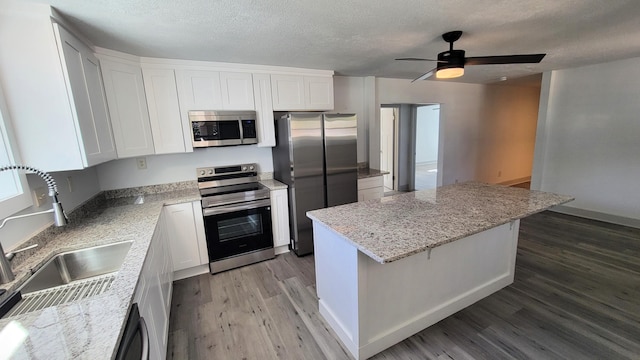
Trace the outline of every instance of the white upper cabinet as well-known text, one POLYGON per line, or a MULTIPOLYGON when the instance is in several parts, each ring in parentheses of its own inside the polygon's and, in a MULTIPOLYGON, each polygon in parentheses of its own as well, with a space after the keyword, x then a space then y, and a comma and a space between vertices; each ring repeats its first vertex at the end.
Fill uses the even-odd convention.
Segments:
POLYGON ((154 148, 143 82, 141 67, 137 64, 105 56, 101 56, 102 73, 109 111, 111 118, 118 158, 125 158, 153 154, 154 148))
POLYGON ((220 73, 216 71, 196 70, 176 70, 179 93, 179 100, 185 114, 189 111, 194 110, 221 110, 223 106, 220 82, 220 73))
POLYGON ((193 110, 255 110, 254 101, 253 82, 251 73, 231 72, 223 72, 204 70, 176 70, 177 74, 180 102, 186 112, 193 110))
POLYGON ((254 90, 252 77, 252 73, 226 72, 220 72, 220 80, 222 100, 222 108, 226 110, 255 110, 254 99, 254 90))
POLYGON ((273 106, 274 111, 316 110, 332 110, 334 105, 333 90, 333 78, 330 76, 313 76, 291 75, 271 75, 271 79, 273 106))
POLYGON ((271 75, 273 110, 277 111, 300 110, 307 110, 304 98, 304 81, 302 76, 294 75, 271 75))
POLYGON ((70 100, 75 106, 76 125, 79 131, 80 150, 84 158, 84 167, 92 166, 116 158, 116 152, 111 130, 101 78, 98 61, 89 48, 73 35, 58 24, 53 24, 53 27, 61 57, 65 66, 62 67, 66 83, 70 91, 70 100))
POLYGON ((253 74, 253 81, 255 104, 257 119, 258 141, 257 147, 272 147, 276 145, 275 134, 275 130, 272 101, 272 93, 270 75, 268 74, 253 74))
POLYGON ((87 46, 57 23, 52 24, 51 12, 37 11, 28 14, 20 9, 14 10, 11 5, 0 8, 0 23, 2 27, 0 38, 2 49, 0 56, 0 75, 8 109, 11 115, 15 135, 23 163, 47 171, 58 171, 82 169, 116 158, 116 153, 103 90, 98 61, 87 46))
POLYGON ((143 68, 143 75, 153 139, 155 154, 161 154, 185 152, 192 149, 189 143, 187 147, 186 140, 189 134, 184 132, 189 130, 187 124, 181 117, 181 109, 178 96, 178 91, 174 69, 157 69, 143 68))
POLYGON ((333 110, 334 106, 334 102, 333 77, 307 76, 303 76, 304 84, 304 92, 305 104, 309 110, 333 110))

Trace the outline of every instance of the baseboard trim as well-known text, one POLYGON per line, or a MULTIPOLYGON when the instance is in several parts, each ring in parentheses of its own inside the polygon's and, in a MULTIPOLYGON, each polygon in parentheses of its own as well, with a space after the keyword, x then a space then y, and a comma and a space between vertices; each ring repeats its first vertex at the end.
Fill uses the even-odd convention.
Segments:
POLYGON ((498 183, 498 185, 504 185, 509 186, 523 183, 532 181, 531 180, 531 176, 527 176, 522 178, 514 179, 501 182, 498 183))
POLYGON ((636 228, 640 229, 640 219, 636 219, 589 210, 566 206, 558 205, 549 210, 560 213, 584 218, 601 221, 614 224, 636 228))
POLYGON ((196 276, 207 273, 209 273, 209 268, 208 264, 198 266, 194 267, 176 271, 174 273, 174 281, 175 281, 191 277, 196 276))

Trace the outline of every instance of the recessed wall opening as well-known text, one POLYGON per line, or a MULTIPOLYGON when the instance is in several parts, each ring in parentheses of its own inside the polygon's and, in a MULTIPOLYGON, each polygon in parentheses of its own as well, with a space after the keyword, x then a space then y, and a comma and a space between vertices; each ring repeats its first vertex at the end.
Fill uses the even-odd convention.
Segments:
POLYGON ((407 191, 432 189, 438 186, 438 172, 442 170, 439 161, 440 104, 382 104, 380 110, 380 169, 390 173, 384 177, 385 196, 400 191, 407 191))

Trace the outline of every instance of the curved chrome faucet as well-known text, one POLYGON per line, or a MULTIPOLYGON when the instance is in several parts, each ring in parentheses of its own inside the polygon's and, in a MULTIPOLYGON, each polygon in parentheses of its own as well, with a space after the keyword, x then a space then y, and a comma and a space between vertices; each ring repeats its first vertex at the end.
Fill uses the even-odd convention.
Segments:
MULTIPOLYGON (((42 178, 46 183, 49 191, 49 195, 52 199, 52 209, 38 212, 15 216, 5 218, 0 225, 0 229, 5 226, 6 223, 11 220, 47 213, 53 213, 54 217, 54 224, 59 227, 67 224, 68 220, 60 202, 58 201, 57 196, 58 194, 55 179, 48 173, 26 165, 7 165, 0 167, 0 172, 7 170, 24 170, 33 172, 42 178)), ((0 244, 0 284, 4 284, 13 281, 15 277, 12 271, 10 261, 11 255, 5 255, 1 242, 0 244)), ((13 254, 29 249, 35 246, 25 248, 13 252, 13 254)))

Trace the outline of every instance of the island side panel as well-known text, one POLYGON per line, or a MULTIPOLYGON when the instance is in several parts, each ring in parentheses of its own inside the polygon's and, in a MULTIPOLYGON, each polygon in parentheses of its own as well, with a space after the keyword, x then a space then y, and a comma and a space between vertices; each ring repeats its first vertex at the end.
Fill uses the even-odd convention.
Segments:
POLYGON ((316 290, 319 301, 319 312, 329 324, 349 351, 357 358, 359 336, 358 331, 358 249, 339 235, 322 224, 314 221, 313 226, 314 250, 316 281, 316 290))
POLYGON ((432 249, 431 254, 425 251, 391 263, 380 264, 361 252, 358 255, 358 268, 360 283, 358 354, 356 358, 365 359, 399 342, 512 283, 514 278, 515 262, 519 224, 518 220, 432 249))

